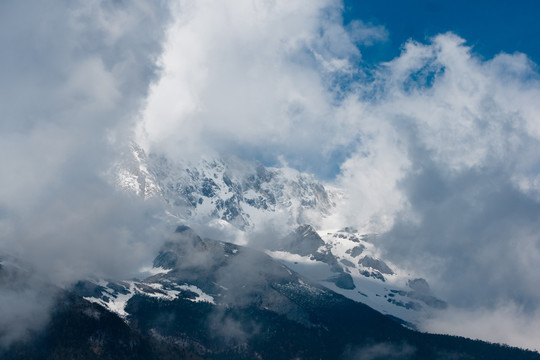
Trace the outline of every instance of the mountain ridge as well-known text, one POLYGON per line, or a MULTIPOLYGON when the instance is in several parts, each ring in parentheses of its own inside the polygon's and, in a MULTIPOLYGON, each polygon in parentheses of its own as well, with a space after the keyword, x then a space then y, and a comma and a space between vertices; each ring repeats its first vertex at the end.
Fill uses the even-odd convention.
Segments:
POLYGON ((304 223, 309 223, 329 215, 335 204, 334 200, 340 196, 338 189, 328 189, 311 175, 289 168, 273 168, 241 160, 237 158, 227 160, 219 159, 202 159, 196 162, 173 161, 163 155, 153 154, 147 155, 142 148, 133 143, 113 168, 114 182, 121 188, 146 199, 157 198, 168 205, 168 210, 182 221, 197 221, 207 223, 213 220, 222 220, 243 231, 250 230, 270 213, 283 218, 288 225, 295 226, 304 223))
MULTIPOLYGON (((15 360, 39 358, 62 359, 101 359, 105 358, 128 359, 291 359, 355 359, 372 354, 374 349, 384 350, 378 358, 409 359, 540 359, 540 354, 514 348, 451 336, 426 334, 410 330, 367 306, 344 297, 303 277, 261 252, 234 244, 202 238, 189 228, 182 225, 156 257, 157 273, 137 282, 146 286, 127 300, 123 309, 127 315, 115 313, 89 299, 88 295, 103 296, 121 295, 128 290, 122 282, 94 283, 95 289, 76 287, 62 291, 50 321, 42 332, 35 332, 25 339, 0 352, 2 358, 15 360), (172 288, 185 287, 169 298, 155 295, 163 291, 166 285, 172 288), (196 287, 212 297, 196 302, 196 287), (160 256, 171 252, 174 256, 160 256), (163 287, 151 286, 160 283, 163 287)), ((419 281, 416 288, 422 289, 425 284, 419 281)))

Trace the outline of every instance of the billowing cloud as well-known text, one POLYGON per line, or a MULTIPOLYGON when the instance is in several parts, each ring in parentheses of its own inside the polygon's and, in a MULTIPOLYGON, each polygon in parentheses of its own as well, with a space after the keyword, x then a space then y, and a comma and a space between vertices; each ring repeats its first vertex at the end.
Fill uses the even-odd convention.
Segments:
MULTIPOLYGON (((540 84, 534 65, 522 54, 501 54, 486 62, 473 55, 462 39, 452 34, 436 36, 429 44, 406 43, 399 58, 380 66, 373 85, 377 88, 368 99, 358 98, 364 109, 359 132, 362 140, 357 151, 342 166, 342 174, 337 178, 351 196, 336 218, 365 226, 380 234, 381 245, 392 260, 428 274, 437 292, 457 307, 453 310, 462 317, 488 319, 491 313, 494 318, 504 317, 508 332, 505 338, 500 327, 492 334, 493 327, 476 327, 472 321, 459 323, 463 333, 474 337, 536 347, 532 338, 539 335, 532 326, 520 326, 519 321, 537 315, 540 295, 536 286, 540 245, 538 224, 540 208, 536 186, 540 159, 536 153, 539 146, 538 127, 540 84), (517 315, 513 324, 507 308, 517 315)), ((430 321, 428 328, 444 332, 446 321, 455 314, 451 310, 447 318, 430 321)), ((448 329, 456 333, 457 322, 448 322, 448 329)))
MULTIPOLYGON (((336 86, 335 77, 352 78, 354 71, 351 60, 361 56, 359 51, 342 25, 340 2, 327 0, 309 1, 259 1, 237 0, 225 3, 210 1, 178 1, 175 10, 174 23, 168 30, 163 52, 159 62, 163 69, 161 78, 152 86, 138 130, 138 142, 153 151, 164 151, 180 157, 200 157, 201 153, 214 154, 221 152, 252 156, 275 162, 279 156, 299 167, 314 163, 319 155, 328 156, 337 145, 346 145, 350 140, 343 136, 341 120, 334 117, 336 94, 327 88, 336 86)), ((368 39, 372 35, 361 35, 368 39)))

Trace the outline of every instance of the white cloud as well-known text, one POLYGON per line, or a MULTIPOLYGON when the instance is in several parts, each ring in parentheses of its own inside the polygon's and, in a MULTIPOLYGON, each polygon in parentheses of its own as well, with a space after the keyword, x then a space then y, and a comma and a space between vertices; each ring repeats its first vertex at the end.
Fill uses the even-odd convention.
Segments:
POLYGON ((339 3, 331 1, 277 1, 257 2, 238 0, 225 3, 209 1, 178 1, 174 24, 169 29, 160 61, 163 76, 152 87, 138 131, 138 139, 148 148, 167 151, 183 157, 197 156, 201 153, 239 148, 267 148, 276 159, 279 154, 311 154, 316 147, 319 153, 330 149, 336 135, 337 119, 330 120, 333 112, 333 98, 327 87, 327 78, 339 73, 351 72, 348 58, 360 54, 340 24, 339 3))
POLYGON ((381 25, 375 25, 368 23, 366 23, 361 20, 354 20, 346 27, 353 41, 357 44, 366 46, 370 46, 378 42, 387 42, 389 34, 385 27, 381 25))
POLYGON ((95 1, 90 4, 82 1, 30 2, 5 1, 0 4, 0 51, 2 119, 0 128, 0 258, 6 253, 14 255, 40 275, 28 284, 12 290, 10 281, 2 282, 2 301, 10 306, 9 310, 0 312, 0 344, 4 345, 42 324, 47 318, 45 310, 53 301, 54 285, 63 286, 89 275, 108 277, 131 274, 150 256, 155 244, 148 244, 147 237, 155 237, 152 204, 133 203, 137 200, 116 192, 102 176, 109 168, 124 140, 111 143, 112 138, 122 139, 133 125, 133 118, 146 94, 148 84, 155 74, 154 60, 160 49, 161 26, 167 17, 162 8, 135 2, 124 4, 95 1), (121 18, 122 27, 116 27, 113 22, 121 18))
MULTIPOLYGON (((540 158, 534 153, 540 144, 536 126, 540 108, 537 101, 540 85, 532 64, 521 54, 502 54, 486 62, 474 57, 462 40, 451 33, 435 37, 430 44, 407 43, 401 56, 383 66, 378 77, 382 95, 370 106, 371 116, 391 130, 381 130, 380 139, 397 132, 401 141, 386 142, 384 148, 368 147, 364 161, 401 151, 404 157, 375 161, 375 169, 385 166, 395 171, 385 170, 387 187, 383 192, 381 185, 386 182, 372 178, 375 185, 363 190, 370 195, 353 198, 354 203, 361 204, 361 199, 377 199, 383 210, 393 220, 391 230, 381 235, 382 244, 391 258, 428 273, 440 294, 461 309, 464 314, 472 307, 485 306, 489 313, 500 314, 499 303, 515 302, 521 305, 512 311, 519 314, 511 325, 512 316, 504 316, 509 329, 519 328, 521 319, 537 316, 539 295, 535 287, 540 241, 537 224, 540 217, 540 206, 534 185, 538 175, 540 158), (402 199, 406 206, 400 208, 391 203, 384 206, 388 193, 391 199, 402 199)), ((492 337, 487 330, 484 338, 479 331, 474 332, 478 337, 533 347, 532 336, 523 336, 519 342, 510 330, 492 337)), ((454 326, 439 317, 429 325, 437 324, 439 330, 454 326)), ((349 172, 369 176, 369 169, 359 166, 356 172, 344 167, 349 172)), ((464 322, 461 330, 474 322, 464 322)), ((448 318, 455 314, 450 310, 448 318)))
POLYGON ((360 143, 355 151, 341 166, 341 173, 337 180, 345 195, 345 200, 339 205, 338 210, 327 222, 326 227, 337 228, 352 224, 358 226, 361 231, 381 233, 387 231, 392 227, 396 213, 407 208, 407 200, 398 185, 407 173, 411 165, 407 152, 406 143, 402 141, 400 134, 382 119, 372 116, 367 112, 358 117, 358 127, 357 131, 361 137, 360 143))

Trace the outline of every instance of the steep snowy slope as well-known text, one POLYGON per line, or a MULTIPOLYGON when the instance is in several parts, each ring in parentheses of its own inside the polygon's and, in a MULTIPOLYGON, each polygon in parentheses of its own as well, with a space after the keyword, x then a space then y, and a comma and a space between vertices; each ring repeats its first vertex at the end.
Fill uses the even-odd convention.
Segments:
POLYGON ((353 300, 364 303, 384 314, 396 317, 413 327, 419 324, 423 318, 428 317, 435 312, 446 308, 447 304, 433 295, 426 280, 408 273, 395 265, 383 261, 375 244, 376 235, 360 234, 353 228, 347 228, 336 231, 317 231, 307 224, 299 227, 283 240, 272 250, 267 251, 267 253, 295 271, 353 300))
POLYGON ((256 224, 267 219, 270 214, 285 220, 291 226, 313 222, 329 214, 335 205, 333 199, 338 196, 336 192, 327 189, 311 175, 302 173, 290 168, 270 168, 236 159, 225 161, 221 159, 203 159, 196 163, 182 162, 175 162, 163 156, 152 155, 148 156, 137 145, 132 144, 131 151, 125 154, 114 170, 117 184, 123 188, 145 198, 159 198, 170 206, 169 211, 179 219, 207 223, 217 220, 221 220, 241 230, 252 230, 256 224))

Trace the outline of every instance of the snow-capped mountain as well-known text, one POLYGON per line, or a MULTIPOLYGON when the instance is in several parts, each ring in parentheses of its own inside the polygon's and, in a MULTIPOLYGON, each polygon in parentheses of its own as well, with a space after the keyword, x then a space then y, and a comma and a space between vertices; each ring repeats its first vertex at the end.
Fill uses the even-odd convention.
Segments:
MULTIPOLYGON (((350 299, 364 303, 382 313, 399 319, 409 326, 415 327, 424 316, 428 316, 430 312, 446 308, 446 303, 432 295, 426 279, 405 276, 395 265, 390 266, 378 258, 374 245, 367 240, 368 236, 359 236, 350 229, 325 234, 322 238, 310 225, 303 225, 277 243, 274 251, 266 250, 267 254, 280 263, 304 277, 350 299)), ((77 286, 77 291, 89 301, 96 303, 125 318, 129 315, 125 310, 127 303, 133 296, 140 295, 167 301, 183 298, 196 302, 202 301, 214 304, 226 298, 226 290, 232 286, 216 279, 219 275, 209 273, 209 269, 215 269, 214 264, 219 256, 220 267, 231 257, 235 257, 240 248, 234 244, 199 238, 191 229, 181 226, 177 232, 187 243, 181 248, 168 244, 157 257, 152 268, 144 269, 141 274, 145 279, 110 282, 102 280, 80 282, 77 286), (189 271, 196 275, 186 276, 189 271), (180 257, 183 264, 178 264, 180 257)))
MULTIPOLYGON (((364 303, 383 313, 400 319, 414 327, 433 312, 445 308, 447 304, 432 294, 427 281, 420 275, 411 274, 383 259, 377 245, 377 235, 360 233, 352 227, 336 230, 317 229, 311 225, 321 224, 321 219, 332 214, 339 199, 343 196, 339 189, 323 185, 312 176, 289 168, 270 168, 237 159, 202 160, 197 163, 174 162, 164 156, 148 155, 136 144, 132 144, 130 150, 115 168, 116 183, 122 188, 146 199, 154 198, 163 201, 169 214, 173 214, 173 220, 191 224, 200 224, 225 231, 234 230, 233 242, 247 244, 239 238, 256 230, 258 226, 272 219, 282 219, 274 223, 283 228, 275 229, 275 234, 289 234, 282 237, 276 236, 270 241, 247 245, 261 249, 278 261, 302 275, 355 301, 364 303)), ((165 286, 159 291, 157 284, 145 284, 155 288, 155 296, 168 296, 182 290, 165 286)), ((142 285, 134 282, 125 285, 124 291, 132 295, 139 291, 142 285)))
POLYGON ((383 313, 400 319, 410 326, 415 327, 425 317, 429 316, 435 311, 445 309, 447 304, 432 294, 429 285, 425 279, 411 275, 396 265, 388 263, 381 259, 379 250, 376 246, 376 235, 358 233, 356 229, 349 227, 336 231, 316 231, 311 225, 304 225, 299 227, 285 238, 277 242, 275 247, 267 253, 295 271, 353 300, 364 303, 383 313))
POLYGON ((282 218, 291 226, 317 221, 322 217, 329 215, 335 204, 334 199, 340 195, 336 190, 326 188, 311 175, 299 172, 290 168, 273 168, 251 163, 237 159, 203 159, 196 163, 190 162, 176 162, 163 156, 153 155, 147 156, 143 150, 133 143, 130 150, 116 166, 114 170, 117 184, 122 188, 131 191, 144 198, 158 198, 169 205, 169 212, 181 220, 192 222, 197 221, 207 223, 218 220, 242 230, 252 230, 257 223, 268 219, 269 215, 282 218))
MULTIPOLYGON (((249 304, 253 301, 262 302, 265 309, 282 313, 290 307, 283 305, 286 300, 276 293, 284 291, 307 292, 306 298, 318 294, 330 293, 289 270, 288 268, 259 251, 229 243, 210 239, 203 239, 187 226, 178 226, 173 237, 166 242, 152 264, 151 268, 143 269, 142 280, 113 281, 97 280, 80 281, 74 286, 74 291, 89 301, 100 305, 129 321, 131 314, 128 304, 135 297, 143 297, 163 302, 173 302, 180 299, 196 303, 201 302, 212 305, 229 307, 249 304), (272 283, 272 287, 268 288, 268 282, 272 283)), ((288 316, 296 316, 291 312, 288 316)))

